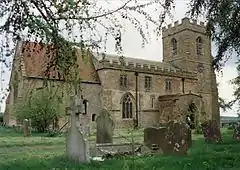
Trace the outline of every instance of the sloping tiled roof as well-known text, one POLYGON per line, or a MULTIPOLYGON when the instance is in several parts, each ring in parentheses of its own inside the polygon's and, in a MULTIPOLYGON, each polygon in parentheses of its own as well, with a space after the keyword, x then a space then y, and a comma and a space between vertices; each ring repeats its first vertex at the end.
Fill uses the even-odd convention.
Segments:
MULTIPOLYGON (((48 64, 50 63, 51 57, 53 55, 54 49, 49 52, 47 52, 47 48, 43 44, 32 42, 23 42, 21 47, 22 51, 23 62, 25 71, 27 77, 42 78, 46 76, 45 72, 47 69, 48 64)), ((96 71, 93 65, 92 60, 92 56, 90 55, 86 55, 86 56, 83 60, 80 49, 77 52, 77 61, 79 66, 80 78, 84 81, 95 82, 99 82, 99 79, 96 71)), ((58 78, 57 73, 57 71, 51 70, 50 71, 50 78, 55 79, 53 78, 58 78)))

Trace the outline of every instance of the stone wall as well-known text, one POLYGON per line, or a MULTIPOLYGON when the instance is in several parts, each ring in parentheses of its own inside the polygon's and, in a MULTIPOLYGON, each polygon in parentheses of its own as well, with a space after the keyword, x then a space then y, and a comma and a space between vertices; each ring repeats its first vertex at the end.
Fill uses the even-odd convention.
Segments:
MULTIPOLYGON (((138 78, 138 104, 139 122, 141 126, 145 127, 156 124, 156 117, 158 114, 158 97, 162 95, 168 95, 182 93, 182 87, 183 85, 181 77, 172 77, 154 74, 139 73, 138 78), (145 89, 145 76, 149 76, 152 77, 152 88, 149 90, 145 89), (166 79, 171 80, 172 84, 172 90, 166 91, 165 86, 166 85, 165 81, 166 79)), ((133 118, 135 118, 136 112, 136 79, 135 72, 115 70, 111 69, 106 69, 100 70, 98 72, 103 88, 101 96, 102 102, 113 114, 114 119, 117 127, 130 127, 133 123, 133 119, 122 119, 122 106, 121 101, 124 95, 128 93, 131 94, 133 105, 133 118), (120 74, 127 74, 127 87, 120 87, 120 74)), ((197 79, 187 79, 186 77, 184 84, 184 92, 192 90, 197 86, 197 79)))

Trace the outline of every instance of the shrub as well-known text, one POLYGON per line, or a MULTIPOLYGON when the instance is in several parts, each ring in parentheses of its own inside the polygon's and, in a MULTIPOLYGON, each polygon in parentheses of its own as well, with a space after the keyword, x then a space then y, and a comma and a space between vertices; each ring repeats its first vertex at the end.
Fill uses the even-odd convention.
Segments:
POLYGON ((61 116, 61 113, 59 103, 59 99, 55 94, 57 93, 53 93, 53 90, 49 88, 44 88, 44 89, 33 91, 29 97, 25 100, 19 103, 15 108, 15 114, 18 120, 22 121, 21 122, 25 119, 30 119, 32 128, 35 128, 37 132, 45 132, 49 130, 49 126, 57 119, 61 116))
POLYGON ((195 129, 193 130, 193 134, 203 134, 202 130, 201 125, 197 125, 195 129))
POLYGON ((51 132, 47 133, 46 137, 56 137, 60 135, 60 133, 56 131, 49 131, 51 132))

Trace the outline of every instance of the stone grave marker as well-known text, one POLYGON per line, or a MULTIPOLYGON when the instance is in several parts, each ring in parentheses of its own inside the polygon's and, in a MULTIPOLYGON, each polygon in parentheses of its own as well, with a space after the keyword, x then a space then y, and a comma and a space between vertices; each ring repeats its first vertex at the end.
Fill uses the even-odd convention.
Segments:
POLYGON ((240 123, 239 123, 235 126, 233 134, 233 139, 236 140, 240 140, 240 123))
POLYGON ((220 129, 216 120, 211 120, 207 121, 206 120, 203 124, 202 122, 202 129, 205 140, 205 142, 211 142, 218 143, 222 142, 222 138, 221 134, 220 129))
POLYGON ((192 143, 191 130, 187 124, 182 122, 173 121, 169 121, 167 125, 165 137, 165 146, 163 149, 163 153, 166 154, 173 154, 182 155, 186 155, 189 148, 191 147, 192 143))
POLYGON ((153 127, 144 129, 144 145, 153 151, 158 152, 165 154, 169 154, 186 155, 188 150, 191 146, 192 139, 191 138, 191 131, 188 126, 187 124, 174 121, 171 121, 166 124, 166 127, 159 128, 155 128, 153 127))
POLYGON ((113 141, 113 134, 115 126, 110 114, 106 109, 102 109, 98 116, 97 115, 96 121, 97 125, 96 130, 97 128, 96 138, 96 142, 97 144, 106 143, 112 143, 113 141))
POLYGON ((23 123, 23 127, 24 137, 28 137, 30 134, 29 124, 29 120, 28 119, 24 119, 23 123))
POLYGON ((77 120, 79 116, 82 112, 82 106, 81 97, 80 97, 77 95, 76 95, 70 100, 72 100, 71 103, 72 101, 71 107, 66 108, 66 114, 70 115, 70 120, 71 120, 70 124, 70 128, 69 128, 66 140, 66 149, 68 158, 73 161, 79 163, 85 163, 90 161, 89 150, 88 141, 85 139, 84 138, 83 134, 80 132, 77 126, 77 120))
POLYGON ((166 128, 164 127, 158 128, 154 127, 151 127, 144 129, 144 142, 145 146, 154 151, 161 151, 158 149, 161 149, 164 145, 165 136, 166 128))

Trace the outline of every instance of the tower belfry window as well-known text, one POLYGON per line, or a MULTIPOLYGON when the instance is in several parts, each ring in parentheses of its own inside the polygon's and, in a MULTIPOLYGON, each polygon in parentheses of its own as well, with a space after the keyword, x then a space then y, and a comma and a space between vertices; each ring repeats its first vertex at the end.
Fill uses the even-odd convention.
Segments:
POLYGON ((200 37, 199 36, 196 40, 196 51, 197 55, 202 55, 203 54, 202 49, 203 51, 202 47, 203 41, 202 43, 202 38, 200 37))
POLYGON ((177 41, 174 37, 171 42, 172 48, 172 55, 177 55, 177 41))

